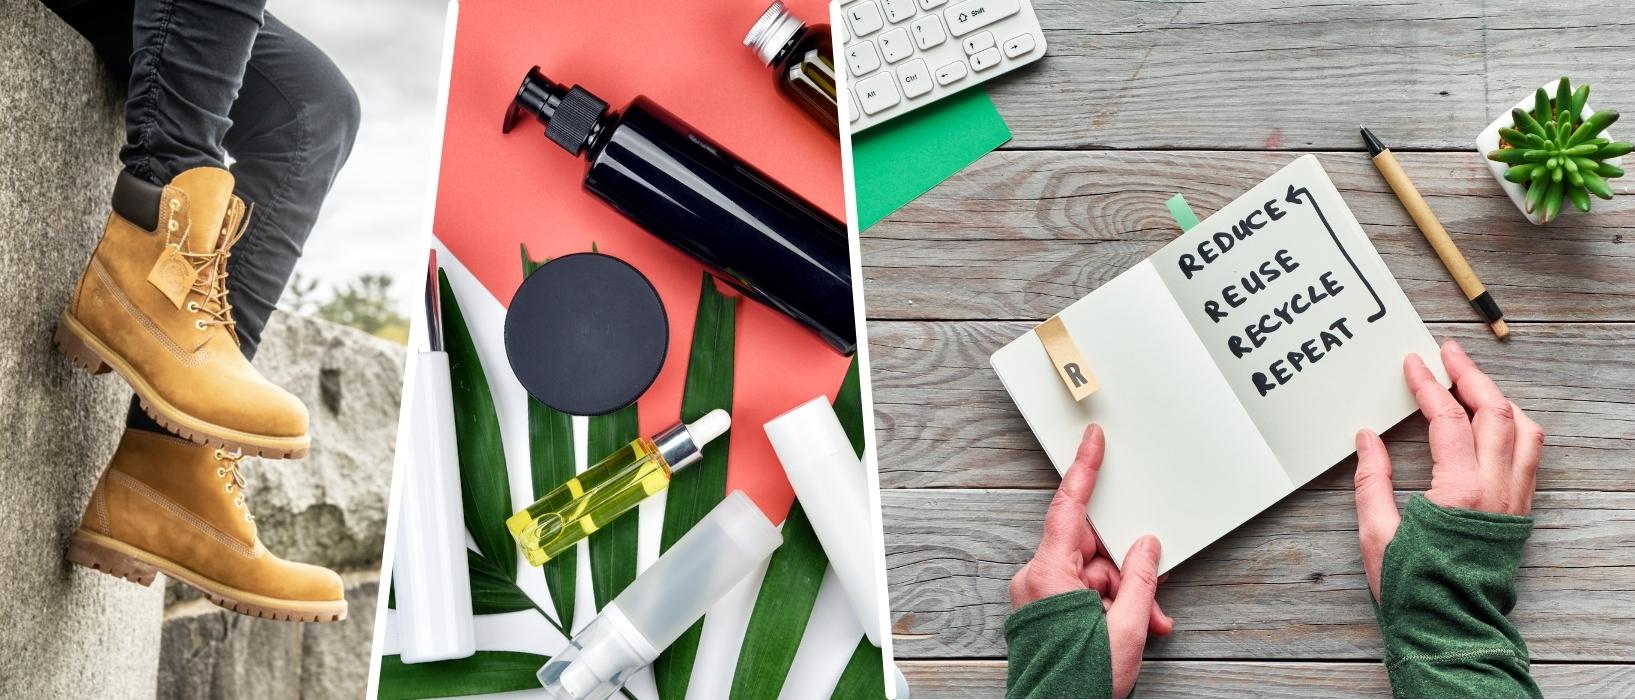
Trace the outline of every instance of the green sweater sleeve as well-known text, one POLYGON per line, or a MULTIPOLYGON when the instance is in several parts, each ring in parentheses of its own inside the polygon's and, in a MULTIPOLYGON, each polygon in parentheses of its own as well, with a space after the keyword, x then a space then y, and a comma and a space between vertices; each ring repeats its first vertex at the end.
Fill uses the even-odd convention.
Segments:
POLYGON ((1528 650, 1522 638, 1507 618, 1517 599, 1514 581, 1524 543, 1533 528, 1531 517, 1442 508, 1418 494, 1410 500, 1394 538, 1385 551, 1380 583, 1381 600, 1375 609, 1386 647, 1385 664, 1395 697, 1540 697, 1539 689, 1530 674, 1528 650))
POLYGON ((1082 590, 1057 595, 1031 603, 1012 613, 1005 622, 1008 660, 1007 696, 1013 698, 1106 698, 1112 695, 1112 668, 1106 622, 1099 595, 1094 590, 1082 590))

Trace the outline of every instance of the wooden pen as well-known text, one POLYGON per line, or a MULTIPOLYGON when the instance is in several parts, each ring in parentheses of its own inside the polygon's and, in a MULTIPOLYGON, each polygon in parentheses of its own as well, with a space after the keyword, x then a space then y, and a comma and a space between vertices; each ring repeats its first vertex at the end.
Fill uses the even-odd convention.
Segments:
POLYGON ((1365 127, 1360 127, 1361 134, 1374 163, 1473 307, 1488 324, 1497 338, 1503 341, 1509 337, 1509 330, 1500 308, 1404 171, 1391 151, 1387 148, 1365 127))

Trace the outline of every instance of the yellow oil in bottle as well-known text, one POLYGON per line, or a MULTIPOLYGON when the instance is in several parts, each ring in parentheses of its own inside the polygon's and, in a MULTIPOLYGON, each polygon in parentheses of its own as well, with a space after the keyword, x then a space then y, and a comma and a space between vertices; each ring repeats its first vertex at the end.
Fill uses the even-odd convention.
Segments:
POLYGON ((585 471, 549 492, 536 502, 506 520, 507 528, 518 542, 531 565, 538 566, 556 556, 650 496, 666 488, 671 478, 671 468, 650 438, 641 437, 609 455, 585 471))

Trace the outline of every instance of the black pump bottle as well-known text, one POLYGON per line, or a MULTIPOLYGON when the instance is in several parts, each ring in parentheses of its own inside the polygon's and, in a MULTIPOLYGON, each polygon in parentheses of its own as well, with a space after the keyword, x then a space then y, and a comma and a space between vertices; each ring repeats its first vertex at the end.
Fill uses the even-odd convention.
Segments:
POLYGON ((621 112, 609 111, 607 104, 576 84, 570 89, 548 79, 535 67, 528 72, 505 116, 503 130, 508 133, 524 115, 532 115, 546 126, 546 137, 573 155, 582 155, 590 162, 583 186, 648 231, 706 263, 737 288, 805 324, 841 353, 852 354, 856 345, 848 248, 844 225, 740 159, 647 98, 639 96, 621 112))

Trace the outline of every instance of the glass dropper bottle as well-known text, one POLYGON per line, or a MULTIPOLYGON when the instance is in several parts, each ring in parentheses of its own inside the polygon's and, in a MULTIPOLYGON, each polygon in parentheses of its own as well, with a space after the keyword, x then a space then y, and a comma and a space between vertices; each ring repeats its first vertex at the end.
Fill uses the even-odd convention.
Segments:
POLYGON ((836 77, 830 27, 826 23, 809 26, 793 15, 781 2, 773 2, 750 29, 743 41, 765 64, 773 69, 777 88, 784 96, 833 134, 838 135, 839 123, 836 77))
POLYGON ((507 528, 521 547, 529 563, 534 566, 541 565, 628 511, 650 496, 667 488, 674 472, 701 460, 701 447, 726 432, 730 426, 730 415, 716 408, 692 423, 679 423, 651 437, 639 437, 549 492, 537 501, 507 519, 507 528))

